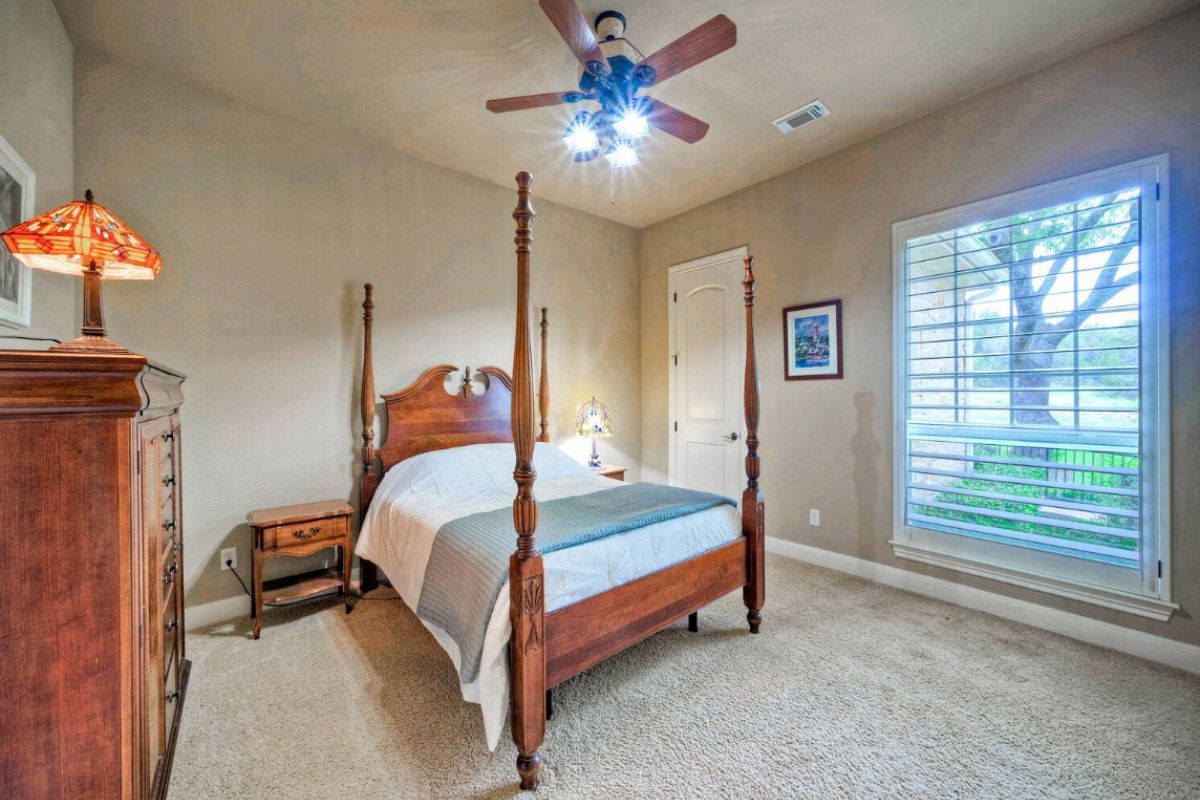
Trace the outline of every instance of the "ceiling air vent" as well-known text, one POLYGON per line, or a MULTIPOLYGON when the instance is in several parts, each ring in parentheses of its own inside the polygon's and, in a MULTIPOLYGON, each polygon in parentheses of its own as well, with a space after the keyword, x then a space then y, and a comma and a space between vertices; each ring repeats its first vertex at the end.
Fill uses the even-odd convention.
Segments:
POLYGON ((774 125, 785 134, 790 133, 800 127, 826 116, 830 113, 827 107, 819 100, 815 100, 773 121, 774 125))

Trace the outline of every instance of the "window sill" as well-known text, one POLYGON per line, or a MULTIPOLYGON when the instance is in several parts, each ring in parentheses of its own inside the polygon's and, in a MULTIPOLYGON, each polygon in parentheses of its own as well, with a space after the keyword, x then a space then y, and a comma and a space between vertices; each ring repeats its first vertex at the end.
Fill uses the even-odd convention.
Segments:
POLYGON ((1128 613, 1162 622, 1168 621, 1179 606, 1167 601, 1066 581, 1035 573, 1019 571, 897 541, 891 540, 894 554, 898 557, 998 581, 1128 613))

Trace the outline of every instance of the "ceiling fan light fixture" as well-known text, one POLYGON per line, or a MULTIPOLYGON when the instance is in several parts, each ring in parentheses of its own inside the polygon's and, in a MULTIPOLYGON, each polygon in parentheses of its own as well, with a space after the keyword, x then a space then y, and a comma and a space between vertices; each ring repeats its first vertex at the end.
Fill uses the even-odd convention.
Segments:
POLYGON ((617 141, 612 143, 609 148, 605 153, 605 157, 612 168, 619 168, 637 165, 640 161, 635 148, 629 142, 623 141, 617 141))
POLYGON ((630 108, 624 112, 623 117, 613 124, 613 128, 619 137, 626 140, 639 138, 649 135, 651 131, 647 118, 636 109, 630 108))
POLYGON ((586 112, 580 112, 567 127, 562 138, 569 151, 574 154, 584 153, 597 149, 600 144, 598 136, 592 126, 591 116, 586 112))
POLYGON ((651 133, 651 127, 689 144, 702 140, 710 128, 707 123, 652 97, 638 95, 641 90, 659 84, 732 48, 737 42, 737 27, 725 14, 718 14, 646 57, 624 37, 627 21, 622 13, 610 9, 599 14, 590 26, 576 0, 538 0, 539 6, 583 69, 576 89, 486 100, 485 109, 497 114, 586 101, 598 103, 598 110, 577 113, 560 137, 575 162, 588 162, 603 154, 613 168, 631 166, 641 162, 634 144, 651 133))

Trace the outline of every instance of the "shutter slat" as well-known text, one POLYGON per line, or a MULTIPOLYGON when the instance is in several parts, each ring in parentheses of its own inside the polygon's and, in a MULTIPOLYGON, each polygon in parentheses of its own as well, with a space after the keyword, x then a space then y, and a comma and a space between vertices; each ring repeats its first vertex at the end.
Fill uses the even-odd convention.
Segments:
MULTIPOLYGON (((1009 466, 1022 466, 1036 468, 1065 470, 1074 468, 1078 471, 1099 472, 1117 475, 1139 476, 1139 469, 1086 465, 1078 465, 1065 462, 1059 462, 1030 459, 1018 459, 971 455, 910 450, 909 458, 927 458, 931 460, 951 460, 1009 466)), ((1043 443, 1029 445, 1036 448, 1051 449, 1043 443)))
POLYGON ((1141 495, 1138 490, 1121 487, 1088 484, 1075 486, 1065 485, 1061 482, 1007 475, 989 475, 976 472, 948 470, 930 467, 909 465, 910 475, 933 475, 965 480, 980 480, 1054 489, 1076 489, 1092 494, 1101 494, 1137 498, 1141 495))
POLYGON ((1028 533, 1020 531, 990 528, 985 526, 967 523, 956 523, 941 518, 918 514, 911 514, 910 522, 924 523, 930 527, 943 529, 958 527, 977 533, 987 534, 999 538, 1037 543, 1067 550, 1072 550, 1087 554, 1095 554, 1124 559, 1136 562, 1137 552, 1114 547, 1028 533))
POLYGON ((1024 514, 977 506, 962 505, 939 501, 930 501, 909 499, 910 506, 932 507, 944 510, 969 513, 975 515, 1061 528, 1132 539, 1138 539, 1138 531, 1060 519, 1053 517, 1046 517, 1024 514))
MULTIPOLYGON (((957 325, 963 327, 976 327, 989 325, 1008 324, 1007 318, 1002 320, 989 320, 966 323, 945 323, 939 327, 953 328, 957 325)), ((909 346, 918 345, 935 344, 949 342, 963 341, 964 336, 939 339, 908 339, 909 346)), ((981 341, 995 339, 1004 339, 1017 337, 1020 335, 1010 332, 999 334, 994 334, 983 336, 969 336, 970 341, 981 341)), ((1104 331, 1127 330, 1138 330, 1139 326, 1135 324, 1133 325, 1107 326, 1104 331)))
MULTIPOLYGON (((1075 316, 1075 311, 1058 311, 1021 315, 1012 315, 998 320, 963 320, 946 322, 926 323, 908 326, 909 332, 927 329, 961 326, 966 327, 973 325, 993 324, 1005 322, 1011 320, 1021 320, 1033 318, 1052 319, 1075 316)), ((1116 306, 1105 306, 1102 313, 1121 313, 1139 311, 1139 305, 1135 303, 1116 306)), ((913 311, 907 311, 908 315, 950 310, 951 306, 927 309, 913 311)), ((1079 330, 1090 330, 1085 327, 1079 330)))
MULTIPOLYGON (((940 494, 952 494, 1011 503, 1022 503, 1097 514, 1102 514, 1136 519, 1140 516, 1137 511, 1123 508, 1085 503, 1079 503, 1048 496, 1031 496, 956 487, 948 484, 930 484, 909 482, 909 489, 936 492, 940 494)), ((977 474, 970 476, 971 480, 993 483, 1008 483, 999 476, 994 480, 977 474)))

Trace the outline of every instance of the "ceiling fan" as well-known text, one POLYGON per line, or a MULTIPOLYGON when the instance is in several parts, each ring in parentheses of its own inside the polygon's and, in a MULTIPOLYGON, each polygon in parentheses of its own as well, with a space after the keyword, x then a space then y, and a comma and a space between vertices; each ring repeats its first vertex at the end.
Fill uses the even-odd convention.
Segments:
POLYGON ((650 134, 650 125, 691 144, 705 137, 710 125, 655 98, 637 94, 641 90, 652 87, 736 45, 736 26, 725 14, 716 16, 646 58, 622 36, 627 22, 621 13, 607 10, 595 18, 596 35, 573 0, 538 0, 541 7, 584 68, 576 90, 488 100, 485 107, 496 114, 566 103, 598 101, 599 110, 578 112, 563 134, 563 141, 578 162, 590 161, 603 153, 613 167, 631 166, 640 162, 633 142, 650 134))

